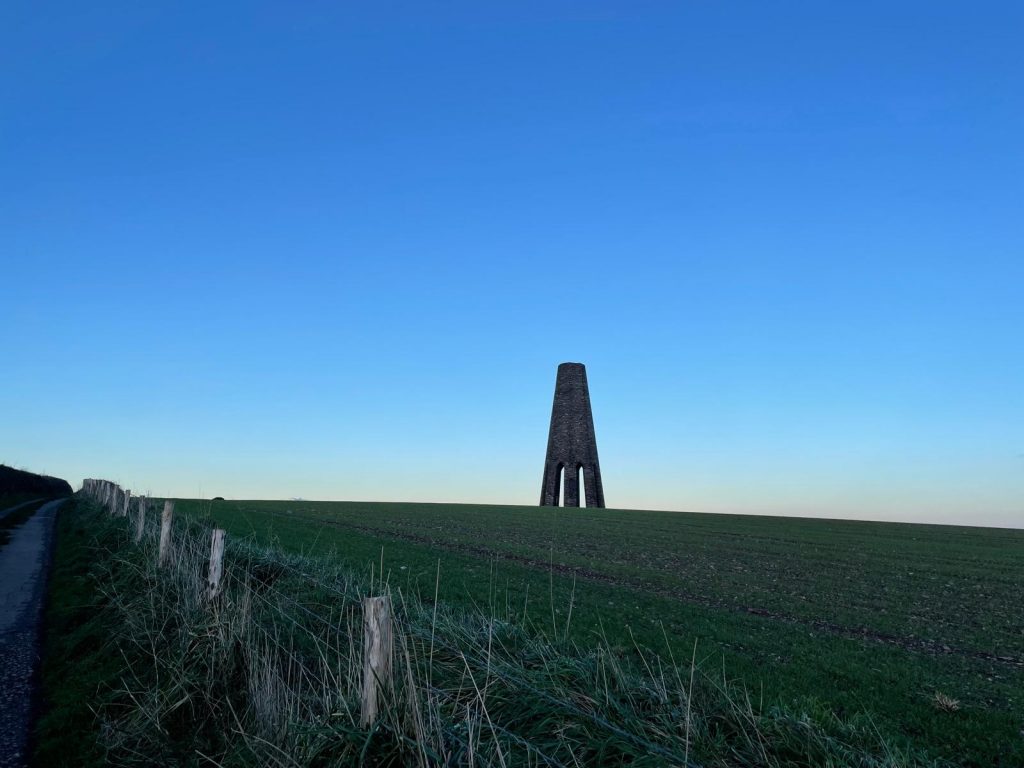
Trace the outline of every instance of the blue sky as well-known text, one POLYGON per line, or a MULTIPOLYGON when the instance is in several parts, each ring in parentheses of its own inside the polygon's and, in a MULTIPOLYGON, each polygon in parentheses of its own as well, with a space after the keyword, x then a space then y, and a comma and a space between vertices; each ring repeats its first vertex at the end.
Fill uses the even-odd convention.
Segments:
POLYGON ((1018 3, 289 3, 47 4, 7 2, 0 11, 0 349, 0 461, 67 477, 103 476, 159 495, 537 503, 556 365, 571 360, 587 364, 609 506, 1024 526, 1024 8, 1018 3))

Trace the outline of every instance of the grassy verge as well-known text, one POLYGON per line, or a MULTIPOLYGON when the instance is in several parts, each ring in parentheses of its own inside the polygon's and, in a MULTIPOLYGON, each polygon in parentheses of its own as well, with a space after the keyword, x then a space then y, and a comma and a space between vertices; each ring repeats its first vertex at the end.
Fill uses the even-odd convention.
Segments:
POLYGON ((25 502, 41 498, 38 493, 13 493, 9 494, 0 494, 0 512, 25 502))
POLYGON ((56 524, 54 554, 44 624, 44 646, 41 670, 42 710, 34 735, 35 748, 33 766, 101 766, 105 763, 94 710, 105 699, 122 670, 122 663, 111 640, 109 601, 101 589, 102 569, 96 559, 97 553, 115 545, 117 532, 108 525, 99 525, 95 513, 76 497, 65 502, 56 524))
POLYGON ((210 604, 202 588, 210 531, 194 521, 176 528, 172 561, 162 570, 156 566, 156 524, 151 522, 140 545, 131 543, 130 524, 79 503, 61 515, 43 683, 51 708, 39 725, 37 763, 51 765, 121 764, 312 765, 635 765, 777 766, 792 765, 879 766, 937 765, 941 762, 881 737, 869 711, 839 713, 820 700, 786 708, 771 693, 749 690, 716 665, 703 665, 691 651, 683 657, 670 653, 663 634, 660 652, 638 640, 626 646, 595 635, 586 644, 573 639, 577 596, 548 596, 545 620, 535 620, 529 601, 505 601, 494 574, 476 574, 488 597, 472 603, 433 599, 438 577, 427 591, 396 577, 401 568, 362 570, 330 557, 289 555, 276 545, 229 539, 226 593, 210 604), (390 593, 395 609, 395 679, 384 693, 384 713, 371 730, 359 727, 362 597, 390 593))
POLYGON ((31 518, 46 501, 44 500, 37 503, 29 504, 0 518, 0 549, 10 541, 14 529, 18 527, 31 518))

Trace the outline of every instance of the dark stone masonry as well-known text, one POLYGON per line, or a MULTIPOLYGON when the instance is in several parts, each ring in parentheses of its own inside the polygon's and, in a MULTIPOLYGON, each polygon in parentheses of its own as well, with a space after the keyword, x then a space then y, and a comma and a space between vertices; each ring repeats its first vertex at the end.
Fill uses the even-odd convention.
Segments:
POLYGON ((605 506, 586 371, 583 364, 566 362, 558 367, 540 502, 540 506, 559 506, 563 472, 564 474, 564 506, 580 507, 580 471, 583 475, 586 506, 601 508, 605 506))

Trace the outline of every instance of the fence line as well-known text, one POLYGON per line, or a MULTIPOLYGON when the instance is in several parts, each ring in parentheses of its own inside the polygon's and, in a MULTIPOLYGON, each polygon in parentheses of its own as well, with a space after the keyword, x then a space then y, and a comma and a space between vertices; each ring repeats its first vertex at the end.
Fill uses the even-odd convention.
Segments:
MULTIPOLYGON (((540 698, 572 715, 589 721, 618 735, 636 746, 643 748, 673 761, 679 765, 695 765, 676 753, 644 738, 625 730, 605 719, 581 709, 569 702, 555 697, 523 680, 513 673, 509 672, 500 676, 503 681, 540 698)), ((482 660, 458 646, 424 631, 411 624, 405 624, 403 628, 427 642, 432 636, 436 645, 452 653, 463 655, 476 666, 483 668, 497 669, 496 662, 492 659, 488 661, 482 660)), ((337 594, 345 600, 354 600, 351 595, 285 562, 275 561, 280 565, 311 581, 315 585, 337 594)), ((293 599, 282 594, 281 596, 315 619, 321 619, 318 615, 293 599)), ((505 670, 510 668, 506 665, 501 665, 505 670)))
MULTIPOLYGON (((339 623, 327 619, 267 581, 261 581, 252 573, 269 550, 242 539, 227 539, 225 531, 189 521, 180 526, 174 515, 174 501, 165 500, 160 522, 157 561, 162 569, 187 551, 201 557, 200 536, 209 536, 210 548, 204 594, 209 601, 221 596, 231 583, 243 589, 316 643, 332 647, 328 639, 332 633, 338 641, 332 646, 335 653, 362 657, 362 685, 360 726, 371 727, 378 715, 380 697, 394 688, 394 636, 416 638, 424 650, 428 642, 462 660, 468 671, 471 665, 510 688, 530 694, 576 718, 584 720, 649 753, 665 758, 675 765, 696 768, 696 764, 663 745, 625 729, 603 717, 550 694, 517 675, 512 666, 493 657, 488 647, 486 658, 482 658, 472 649, 483 650, 472 636, 463 636, 466 648, 437 635, 433 623, 428 632, 405 617, 395 626, 396 615, 389 594, 367 596, 350 582, 342 585, 337 577, 330 583, 281 557, 265 559, 325 591, 341 598, 348 611, 339 611, 339 623), (350 621, 361 606, 364 625, 362 644, 351 642, 343 650, 340 625, 348 612, 350 621), (321 637, 286 612, 281 603, 287 604, 326 629, 328 638, 321 637), (235 573, 224 563, 226 550, 232 554, 240 573, 235 573), (175 535, 174 528, 185 528, 175 535)), ((88 479, 83 482, 82 494, 114 516, 128 516, 131 493, 108 480, 88 479)), ((535 755, 548 766, 564 766, 563 762, 543 752, 538 746, 496 722, 487 726, 535 755)), ((150 501, 141 495, 136 497, 138 512, 135 522, 134 543, 143 544, 147 531, 155 532, 146 513, 150 501)), ((461 699, 428 683, 419 685, 428 694, 461 706, 461 699)), ((291 648, 287 648, 259 626, 268 643, 289 656, 302 669, 291 648)), ((482 707, 490 681, 477 694, 482 707)), ((466 744, 464 739, 446 730, 446 736, 466 744)), ((488 639, 492 641, 494 620, 491 616, 488 639)))

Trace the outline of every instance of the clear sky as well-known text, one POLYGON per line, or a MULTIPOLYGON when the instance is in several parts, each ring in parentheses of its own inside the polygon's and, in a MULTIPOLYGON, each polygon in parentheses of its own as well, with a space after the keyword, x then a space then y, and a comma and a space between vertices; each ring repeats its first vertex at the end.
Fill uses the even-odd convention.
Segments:
POLYGON ((1024 526, 1024 5, 1018 2, 708 2, 38 3, 6 0, 0 17, 0 461, 69 478, 106 477, 158 495, 537 503, 556 367, 563 360, 587 364, 608 506, 1024 526))

